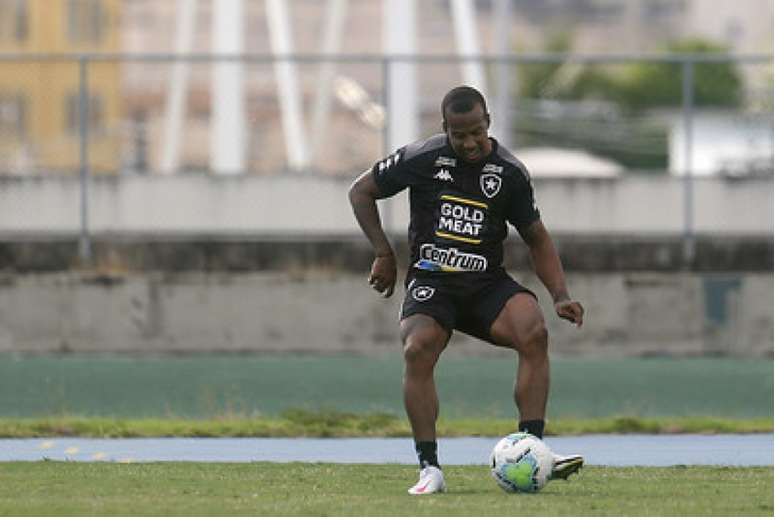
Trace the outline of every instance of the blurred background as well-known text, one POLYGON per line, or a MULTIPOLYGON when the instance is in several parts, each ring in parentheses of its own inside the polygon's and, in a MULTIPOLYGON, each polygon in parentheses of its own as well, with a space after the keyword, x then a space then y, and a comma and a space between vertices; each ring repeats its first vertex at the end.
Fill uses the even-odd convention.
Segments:
MULTIPOLYGON (((402 292, 385 302, 365 282, 372 255, 351 214, 345 191, 356 176, 399 146, 440 131, 439 103, 445 92, 462 82, 480 88, 488 98, 495 136, 526 164, 534 180, 538 205, 562 256, 572 293, 587 307, 587 324, 579 331, 557 320, 515 231, 507 242, 506 268, 538 293, 546 311, 557 368, 609 380, 631 367, 640 380, 672 368, 661 402, 687 386, 687 372, 705 372, 691 400, 665 412, 690 412, 710 384, 723 393, 753 371, 751 394, 774 394, 769 373, 774 367, 774 3, 763 0, 449 0, 0 0, 0 362, 0 413, 9 415, 119 412, 119 397, 138 392, 131 413, 279 412, 283 382, 297 382, 313 370, 333 391, 312 382, 286 404, 350 406, 336 389, 364 394, 353 372, 391 372, 383 387, 350 407, 399 410, 400 354, 396 315, 402 292), (657 361, 655 370, 641 370, 643 357, 657 361), (191 399, 164 398, 177 389, 191 399), (143 377, 160 364, 158 377, 143 377)), ((454 364, 478 364, 479 382, 509 354, 458 335, 450 346, 449 386, 461 386, 454 364)), ((406 265, 406 193, 381 204, 383 221, 406 265)), ((557 376, 560 414, 601 414, 609 410, 578 407, 581 379, 557 376)), ((609 412, 646 412, 662 406, 643 396, 655 387, 644 380, 638 395, 625 397, 609 412)), ((725 410, 750 416, 770 412, 770 397, 745 407, 729 403, 725 410)), ((508 362, 502 379, 513 376, 508 362)))

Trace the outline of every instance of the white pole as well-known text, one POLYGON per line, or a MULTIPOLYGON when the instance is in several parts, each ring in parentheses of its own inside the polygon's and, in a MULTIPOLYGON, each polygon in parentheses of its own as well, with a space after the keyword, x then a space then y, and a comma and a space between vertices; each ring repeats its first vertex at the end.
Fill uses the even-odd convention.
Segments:
MULTIPOLYGON (((163 133, 161 150, 160 171, 164 174, 171 174, 178 171, 180 159, 180 144, 182 133, 182 128, 186 113, 186 102, 190 72, 190 62, 180 60, 173 62, 166 101, 163 133)), ((196 26, 197 4, 198 0, 177 0, 177 24, 176 28, 174 52, 178 54, 190 53, 193 47, 193 40, 196 26)))
MULTIPOLYGON (((511 90, 512 78, 516 68, 505 62, 499 62, 496 66, 496 95, 492 118, 492 133, 504 147, 510 147, 513 141, 512 134, 513 126, 511 118, 512 112, 511 90)), ((511 51, 510 43, 511 25, 512 21, 510 5, 510 0, 497 0, 492 12, 495 17, 494 23, 495 51, 498 56, 508 56, 511 51)))
MULTIPOLYGON (((464 57, 480 54, 480 49, 477 34, 475 6, 472 0, 452 0, 451 5, 457 52, 459 56, 464 57)), ((478 89, 486 95, 486 82, 481 63, 470 60, 465 60, 461 63, 463 82, 478 89)))
MULTIPOLYGON (((237 174, 245 172, 246 140, 246 117, 243 74, 245 65, 241 62, 230 60, 213 63, 213 84, 211 99, 211 115, 210 166, 215 174, 237 174)), ((237 56, 244 54, 244 17, 243 0, 213 0, 212 4, 213 12, 212 27, 213 43, 213 52, 218 55, 237 56)))
MULTIPOLYGON (((312 121, 312 146, 311 158, 313 162, 317 157, 327 132, 327 127, 329 119, 332 94, 332 85, 336 64, 330 61, 324 61, 320 66, 317 83, 318 84, 312 121)), ((347 0, 328 0, 328 4, 322 46, 322 53, 326 56, 332 56, 340 52, 342 29, 348 5, 347 0)))
MULTIPOLYGON (((388 66, 387 97, 388 119, 387 153, 418 138, 418 109, 415 65, 405 61, 391 61, 388 66)), ((416 9, 414 0, 383 0, 383 17, 384 49, 387 56, 410 56, 415 54, 416 44, 416 9)))
MULTIPOLYGON (((301 93, 298 82, 295 64, 286 59, 278 59, 274 65, 277 82, 277 94, 281 110, 287 160, 290 168, 296 170, 302 170, 309 165, 308 153, 304 125, 302 118, 301 93)), ((266 4, 271 48, 274 55, 280 57, 292 54, 293 50, 290 34, 289 18, 285 0, 267 0, 266 4)))

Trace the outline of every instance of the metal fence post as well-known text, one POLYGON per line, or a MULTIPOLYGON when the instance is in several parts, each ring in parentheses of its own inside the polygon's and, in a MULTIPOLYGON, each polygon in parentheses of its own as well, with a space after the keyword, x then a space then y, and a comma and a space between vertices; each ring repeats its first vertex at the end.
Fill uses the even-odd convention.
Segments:
POLYGON ((683 242, 683 265, 688 268, 692 267, 695 257, 694 193, 693 162, 692 158, 693 146, 693 129, 692 125, 695 100, 694 69, 695 63, 690 59, 682 60, 682 88, 684 140, 683 187, 684 215, 683 242))
MULTIPOLYGON (((390 137, 390 128, 392 121, 390 100, 391 96, 390 87, 391 72, 390 70, 391 60, 390 56, 385 55, 382 59, 382 67, 383 93, 384 119, 382 137, 382 149, 381 157, 384 158, 392 151, 390 137)), ((382 218, 384 227, 389 237, 393 233, 392 209, 393 199, 387 199, 382 204, 382 218)))
POLYGON ((82 265, 90 264, 92 256, 92 246, 89 225, 89 185, 90 181, 89 148, 88 140, 89 134, 89 116, 90 112, 88 78, 88 56, 81 55, 78 60, 79 70, 79 100, 78 104, 79 114, 79 156, 80 172, 79 176, 80 190, 80 217, 79 250, 79 258, 82 265))

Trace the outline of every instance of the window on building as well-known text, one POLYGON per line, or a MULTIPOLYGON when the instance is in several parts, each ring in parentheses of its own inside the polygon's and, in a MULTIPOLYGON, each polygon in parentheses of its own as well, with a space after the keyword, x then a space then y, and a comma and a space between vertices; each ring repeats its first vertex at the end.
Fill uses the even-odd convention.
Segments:
POLYGON ((97 44, 102 40, 104 33, 104 25, 106 22, 106 14, 101 0, 67 0, 66 33, 69 41, 78 44, 97 44))
POLYGON ((8 41, 23 42, 27 39, 28 33, 28 15, 27 0, 0 0, 0 41, 8 41))
POLYGON ((20 94, 16 94, 10 95, 0 94, 0 138, 12 137, 22 139, 26 134, 26 100, 24 96, 20 94))
MULTIPOLYGON (((90 133, 102 130, 104 125, 103 100, 99 95, 93 95, 89 97, 88 108, 88 130, 90 133)), ((66 128, 69 132, 76 133, 80 131, 80 95, 77 93, 69 95, 66 99, 65 114, 66 128)))

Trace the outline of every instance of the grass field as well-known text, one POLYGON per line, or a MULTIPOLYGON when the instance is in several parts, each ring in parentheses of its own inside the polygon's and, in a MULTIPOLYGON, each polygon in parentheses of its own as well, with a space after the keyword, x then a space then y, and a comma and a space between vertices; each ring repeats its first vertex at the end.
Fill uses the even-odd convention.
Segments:
POLYGON ((269 463, 235 464, 160 463, 150 464, 95 464, 40 462, 0 464, 0 515, 239 515, 436 515, 453 516, 518 514, 547 516, 590 515, 771 515, 774 510, 774 468, 714 468, 702 467, 648 468, 613 468, 589 467, 567 482, 551 482, 541 493, 533 495, 506 494, 497 487, 484 466, 445 467, 449 493, 416 498, 404 492, 415 481, 416 471, 413 467, 392 465, 274 464, 269 463))
MULTIPOLYGON (((532 512, 537 515, 771 515, 774 511, 774 468, 716 468, 710 467, 632 468, 588 467, 569 482, 552 482, 538 495, 509 495, 499 490, 483 466, 446 466, 450 493, 416 499, 405 493, 416 478, 416 468, 400 465, 157 463, 136 464, 41 461, 29 463, 0 463, 0 515, 445 515, 498 515, 532 512)), ((137 358, 76 356, 30 357, 0 355, 0 437, 58 436, 138 437, 143 436, 409 436, 409 429, 400 403, 401 358, 258 356, 214 356, 137 358)), ((622 432, 774 432, 771 403, 774 392, 773 362, 718 359, 577 360, 554 360, 552 394, 547 431, 551 434, 622 432)), ((514 430, 513 407, 510 397, 514 363, 508 360, 447 357, 440 363, 437 380, 442 406, 440 436, 501 435, 514 430)))

